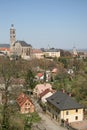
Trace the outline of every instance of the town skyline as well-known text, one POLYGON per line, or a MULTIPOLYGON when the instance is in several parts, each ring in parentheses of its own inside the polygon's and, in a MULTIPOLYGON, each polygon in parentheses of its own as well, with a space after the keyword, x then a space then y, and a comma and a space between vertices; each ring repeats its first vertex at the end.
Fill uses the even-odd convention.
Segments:
POLYGON ((18 0, 13 1, 9 0, 7 3, 6 0, 0 0, 0 20, 1 18, 0 27, 0 44, 2 43, 6 43, 10 44, 10 39, 9 30, 11 26, 11 24, 14 24, 14 28, 16 29, 16 40, 23 40, 30 44, 35 48, 47 48, 49 44, 50 48, 55 47, 53 48, 72 49, 74 45, 77 49, 86 48, 87 48, 87 37, 86 39, 87 31, 87 1, 85 0, 65 0, 56 0, 52 1, 48 0, 40 1, 41 0, 34 1, 36 0, 29 1, 31 0, 21 1, 22 0, 16 1, 18 0))

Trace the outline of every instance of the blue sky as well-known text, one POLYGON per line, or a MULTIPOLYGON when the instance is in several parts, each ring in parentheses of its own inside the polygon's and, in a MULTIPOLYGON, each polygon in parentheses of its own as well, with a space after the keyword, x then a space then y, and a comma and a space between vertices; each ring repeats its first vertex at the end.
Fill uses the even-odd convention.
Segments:
POLYGON ((16 29, 16 39, 19 40, 25 40, 25 41, 33 46, 33 48, 47 48, 49 44, 50 47, 66 49, 72 49, 74 45, 77 48, 87 48, 87 0, 0 0, 0 43, 10 43, 9 37, 9 31, 11 24, 14 24, 14 26, 16 29))

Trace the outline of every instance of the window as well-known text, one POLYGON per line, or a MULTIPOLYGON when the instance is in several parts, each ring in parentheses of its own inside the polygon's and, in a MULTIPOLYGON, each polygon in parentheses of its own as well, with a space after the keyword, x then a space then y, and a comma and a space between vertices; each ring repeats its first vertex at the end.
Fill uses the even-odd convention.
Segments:
POLYGON ((77 117, 76 115, 75 120, 78 120, 78 116, 77 117))
POLYGON ((76 112, 78 112, 78 109, 76 109, 76 112))
POLYGON ((66 115, 69 115, 69 113, 70 112, 66 111, 66 115))
POLYGON ((30 103, 27 104, 30 105, 30 103))
POLYGON ((25 108, 25 111, 29 110, 27 109, 29 108, 25 108))

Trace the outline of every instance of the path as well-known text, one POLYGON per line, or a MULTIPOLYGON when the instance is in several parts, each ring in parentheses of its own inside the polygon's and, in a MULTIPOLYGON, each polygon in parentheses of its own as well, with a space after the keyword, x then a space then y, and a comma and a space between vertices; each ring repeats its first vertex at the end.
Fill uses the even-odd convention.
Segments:
POLYGON ((43 124, 46 129, 47 130, 67 130, 67 128, 62 127, 58 124, 56 124, 58 123, 53 120, 51 120, 49 116, 43 113, 39 113, 39 114, 42 119, 44 124, 43 124))

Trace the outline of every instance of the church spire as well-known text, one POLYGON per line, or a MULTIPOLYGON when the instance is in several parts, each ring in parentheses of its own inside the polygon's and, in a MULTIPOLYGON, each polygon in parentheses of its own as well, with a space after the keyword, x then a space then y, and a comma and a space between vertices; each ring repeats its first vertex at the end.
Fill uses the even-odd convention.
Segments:
POLYGON ((16 31, 14 27, 14 24, 11 24, 10 33, 10 48, 12 53, 14 42, 15 44, 16 38, 16 31))

